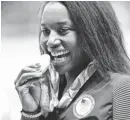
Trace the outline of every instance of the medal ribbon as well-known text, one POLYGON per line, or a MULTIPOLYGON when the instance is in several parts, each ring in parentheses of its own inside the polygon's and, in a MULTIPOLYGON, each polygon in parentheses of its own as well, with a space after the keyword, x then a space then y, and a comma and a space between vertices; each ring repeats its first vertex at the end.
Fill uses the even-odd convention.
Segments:
POLYGON ((90 62, 88 66, 78 75, 68 90, 65 92, 60 100, 58 100, 59 85, 59 81, 60 81, 59 75, 54 69, 53 65, 52 64, 49 68, 50 77, 49 81, 43 81, 41 85, 41 88, 44 93, 45 93, 44 95, 44 99, 42 101, 44 105, 43 107, 42 105, 43 109, 44 109, 50 112, 52 112, 53 111, 55 107, 62 108, 63 108, 67 107, 76 95, 80 89, 93 74, 96 70, 95 66, 94 63, 95 65, 95 60, 91 62, 90 62))

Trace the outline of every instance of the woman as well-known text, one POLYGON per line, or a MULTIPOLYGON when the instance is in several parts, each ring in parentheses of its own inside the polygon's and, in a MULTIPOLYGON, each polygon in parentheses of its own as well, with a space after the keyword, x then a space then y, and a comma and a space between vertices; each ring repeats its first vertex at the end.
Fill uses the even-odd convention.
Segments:
MULTIPOLYGON (((60 75, 60 82, 51 87, 50 82, 46 82, 53 78, 49 77, 46 71, 44 75, 40 70, 41 65, 36 64, 25 67, 20 73, 15 82, 16 88, 20 97, 21 102, 23 107, 22 114, 22 120, 44 120, 42 119, 51 120, 49 119, 58 120, 73 120, 77 119, 94 120, 126 120, 130 119, 130 79, 129 75, 130 71, 129 63, 129 59, 124 49, 122 39, 122 34, 117 22, 115 14, 109 2, 105 2, 69 1, 63 1, 61 2, 46 2, 41 8, 40 32, 39 37, 40 48, 41 54, 45 53, 50 55, 51 59, 51 66, 49 69, 50 74, 53 74, 54 79, 58 75, 56 74, 60 75), (54 96, 57 97, 57 104, 54 104, 53 98, 54 96), (58 91, 56 96, 56 90, 52 91, 56 85, 61 87, 55 87, 58 91), (45 86, 49 88, 44 90, 45 86), (48 98, 44 95, 49 95, 48 98), (34 80, 30 82, 29 79, 34 80), (28 81, 24 83, 23 81, 28 81), (38 81, 34 83, 34 81, 38 81), (50 92, 48 92, 50 88, 50 92), (50 98, 52 101, 50 102, 50 98)), ((58 78, 53 81, 55 83, 58 78)))

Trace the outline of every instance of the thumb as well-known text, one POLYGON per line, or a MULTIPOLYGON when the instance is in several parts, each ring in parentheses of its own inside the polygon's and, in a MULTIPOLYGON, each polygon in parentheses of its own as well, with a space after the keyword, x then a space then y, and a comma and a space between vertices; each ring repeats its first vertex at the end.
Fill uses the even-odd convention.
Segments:
POLYGON ((36 102, 38 106, 40 104, 41 94, 41 89, 40 82, 34 82, 36 83, 31 84, 30 89, 30 93, 36 102))

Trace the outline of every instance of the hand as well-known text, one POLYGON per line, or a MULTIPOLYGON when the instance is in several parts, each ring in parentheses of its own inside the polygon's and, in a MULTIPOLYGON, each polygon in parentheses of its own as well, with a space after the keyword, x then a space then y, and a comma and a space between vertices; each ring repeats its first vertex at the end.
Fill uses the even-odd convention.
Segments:
POLYGON ((22 69, 17 78, 15 82, 15 87, 19 95, 20 101, 21 99, 22 106, 24 110, 29 112, 33 112, 37 110, 40 102, 41 92, 41 90, 39 81, 40 77, 41 79, 42 73, 43 72, 39 71, 40 67, 40 65, 36 64, 35 65, 31 65, 26 67, 22 69))

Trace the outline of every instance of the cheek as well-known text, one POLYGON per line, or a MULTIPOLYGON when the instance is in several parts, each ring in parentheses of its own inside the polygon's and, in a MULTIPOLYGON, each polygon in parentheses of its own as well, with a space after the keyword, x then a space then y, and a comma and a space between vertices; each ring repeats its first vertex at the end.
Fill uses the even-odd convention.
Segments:
POLYGON ((44 50, 46 50, 46 44, 47 38, 42 36, 42 34, 39 41, 40 47, 44 50))
POLYGON ((71 32, 71 33, 67 35, 66 39, 66 43, 67 43, 70 49, 70 50, 74 51, 74 49, 76 49, 78 45, 77 35, 76 32, 71 32))
POLYGON ((85 54, 81 46, 78 44, 78 46, 77 44, 73 50, 74 59, 76 59, 78 61, 83 61, 81 60, 85 59, 85 54))

